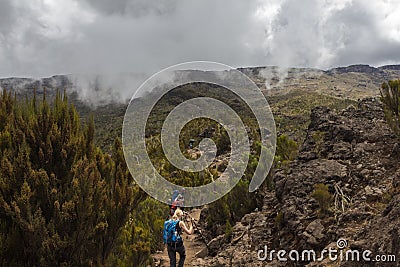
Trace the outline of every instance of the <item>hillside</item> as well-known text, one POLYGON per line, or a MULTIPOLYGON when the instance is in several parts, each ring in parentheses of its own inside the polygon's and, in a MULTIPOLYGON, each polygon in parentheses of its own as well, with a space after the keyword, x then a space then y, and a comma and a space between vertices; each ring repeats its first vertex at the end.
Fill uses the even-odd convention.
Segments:
MULTIPOLYGON (((249 164, 244 177, 233 191, 222 199, 201 209, 201 216, 198 221, 204 231, 209 249, 199 242, 199 235, 195 235, 191 248, 201 250, 197 255, 190 251, 191 266, 265 266, 265 262, 257 261, 257 252, 265 245, 272 249, 314 249, 318 251, 334 246, 339 237, 345 239, 350 248, 369 249, 374 252, 393 254, 400 258, 399 185, 400 171, 397 167, 400 154, 400 142, 385 122, 383 109, 378 97, 381 84, 387 80, 400 78, 400 65, 384 66, 377 68, 366 65, 353 65, 327 70, 293 68, 285 70, 274 67, 241 68, 261 89, 268 101, 273 112, 282 153, 287 155, 276 155, 276 161, 264 185, 254 194, 248 193, 248 185, 254 166, 258 163, 260 150, 264 149, 259 142, 260 132, 255 126, 253 117, 236 96, 217 86, 194 83, 176 88, 159 101, 148 120, 146 131, 148 153, 158 172, 175 184, 187 186, 209 183, 225 170, 228 163, 230 142, 224 129, 213 121, 200 119, 188 123, 180 135, 181 149, 188 158, 197 159, 200 154, 198 148, 186 149, 188 139, 204 137, 209 129, 213 129, 212 137, 219 149, 217 157, 207 170, 188 174, 169 163, 161 152, 160 130, 165 117, 172 108, 194 96, 207 96, 223 100, 236 111, 244 122, 251 140, 251 152, 249 164)), ((33 96, 54 100, 58 90, 64 91, 81 116, 81 123, 87 122, 93 113, 95 126, 94 137, 95 145, 100 147, 105 158, 114 156, 113 148, 115 139, 121 135, 123 117, 128 103, 121 98, 117 88, 111 89, 94 80, 85 91, 93 91, 92 96, 82 93, 69 74, 41 79, 9 78, 0 80, 0 87, 11 91, 22 101, 33 96)), ((131 211, 121 243, 126 247, 131 246, 136 250, 125 254, 127 262, 133 257, 139 262, 148 262, 149 256, 154 254, 161 264, 164 254, 155 252, 160 249, 161 241, 159 235, 167 206, 147 198, 131 211), (145 239, 144 245, 135 241, 145 239)), ((267 266, 318 266, 306 260, 296 264, 283 264, 269 261, 267 266)), ((362 266, 352 263, 323 261, 323 266, 362 266)), ((179 75, 192 75, 192 71, 184 71, 179 75)), ((144 97, 135 101, 146 101, 144 97)))
MULTIPOLYGON (((289 134, 294 140, 301 141, 304 137, 310 112, 312 108, 322 103, 332 108, 342 109, 357 100, 366 97, 378 96, 382 82, 400 77, 400 65, 390 65, 377 68, 366 65, 352 65, 352 66, 336 68, 325 71, 316 69, 299 68, 281 69, 274 67, 238 68, 244 73, 250 77, 261 89, 266 96, 273 110, 277 125, 278 131, 289 134)), ((81 84, 76 84, 76 75, 57 75, 52 77, 39 79, 25 78, 12 78, 0 79, 0 88, 9 89, 15 92, 18 98, 23 98, 33 95, 35 89, 38 96, 42 96, 45 90, 48 98, 54 97, 57 90, 65 90, 83 119, 87 119, 90 113, 93 113, 97 130, 96 135, 97 144, 106 149, 110 149, 113 139, 121 133, 123 117, 128 100, 122 101, 119 92, 120 88, 109 88, 107 84, 102 85, 100 76, 91 77, 92 81, 85 83, 88 87, 80 88, 81 84), (81 89, 92 94, 80 93, 81 89)), ((130 74, 121 75, 125 87, 130 83, 136 86, 138 79, 143 77, 130 74)))
MULTIPOLYGON (((372 98, 359 101, 356 106, 339 111, 334 111, 324 107, 319 107, 312 110, 310 124, 307 130, 307 136, 297 159, 291 163, 288 169, 277 169, 274 175, 275 191, 264 191, 263 206, 261 210, 253 212, 243 217, 233 228, 233 236, 228 241, 222 234, 209 242, 210 250, 208 256, 193 263, 193 266, 262 266, 267 262, 257 261, 257 252, 266 246, 270 249, 302 250, 313 249, 318 252, 325 248, 337 248, 336 241, 341 238, 347 241, 346 249, 372 250, 374 256, 382 252, 400 257, 399 207, 398 202, 400 195, 399 184, 400 172, 398 168, 399 152, 399 141, 390 130, 383 118, 383 111, 379 102, 372 98), (312 196, 315 184, 328 185, 332 200, 329 213, 321 213, 321 204, 312 196)), ((326 259, 307 266, 362 266, 367 263, 351 262, 331 262, 326 259)), ((293 262, 282 263, 269 261, 267 266, 296 266, 293 262)), ((382 265, 383 266, 396 266, 393 262, 382 265)), ((302 265, 309 263, 304 261, 302 265)))

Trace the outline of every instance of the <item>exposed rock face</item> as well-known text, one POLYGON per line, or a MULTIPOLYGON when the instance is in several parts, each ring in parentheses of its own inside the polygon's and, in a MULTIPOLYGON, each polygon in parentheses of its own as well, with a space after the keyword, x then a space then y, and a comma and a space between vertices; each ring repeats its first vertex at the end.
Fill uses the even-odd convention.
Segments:
POLYGON ((380 68, 376 68, 368 65, 358 64, 356 65, 352 65, 345 67, 340 67, 329 70, 330 72, 343 73, 352 72, 371 73, 379 73, 379 75, 382 71, 381 72, 380 68))
MULTIPOLYGON (((297 262, 259 261, 256 254, 267 246, 269 250, 302 250, 313 249, 318 253, 323 249, 329 247, 336 248, 336 241, 341 238, 347 239, 348 248, 369 249, 374 254, 394 254, 400 263, 400 177, 399 154, 395 150, 399 146, 397 138, 391 131, 384 120, 384 114, 380 102, 374 98, 359 101, 357 108, 352 106, 340 112, 333 111, 323 107, 316 108, 312 111, 311 119, 306 138, 302 146, 297 160, 293 162, 288 170, 277 170, 274 177, 275 185, 275 192, 263 192, 265 196, 263 209, 244 216, 241 221, 234 226, 233 238, 229 242, 221 238, 209 256, 192 264, 199 266, 301 266, 305 265, 318 266, 318 264, 309 261, 297 262), (329 212, 320 212, 320 205, 312 196, 315 184, 327 184, 331 196, 329 212)), ((333 266, 371 266, 367 263, 353 263, 336 261, 334 264, 325 259, 323 266, 330 264, 333 266)), ((380 266, 377 262, 373 266, 380 266)))
POLYGON ((379 67, 379 69, 388 70, 400 70, 400 65, 384 65, 386 66, 379 67))

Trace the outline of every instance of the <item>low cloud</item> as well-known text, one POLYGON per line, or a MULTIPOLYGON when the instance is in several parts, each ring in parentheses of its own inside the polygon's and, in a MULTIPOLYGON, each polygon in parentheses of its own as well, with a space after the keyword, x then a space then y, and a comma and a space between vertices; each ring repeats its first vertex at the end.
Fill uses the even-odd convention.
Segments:
MULTIPOLYGON (((42 1, 14 0, 0 1, 0 77, 18 76, 41 77, 57 74, 94 75, 101 73, 117 76, 121 73, 133 73, 148 76, 168 66, 186 61, 205 60, 221 62, 235 67, 279 65, 282 78, 286 75, 282 68, 291 67, 303 67, 328 68, 359 63, 375 65, 400 62, 400 22, 398 18, 400 7, 396 1, 329 0, 325 1, 313 0, 267 0, 245 1, 211 0, 198 1, 186 0, 161 1, 129 0, 108 1, 104 0, 62 1, 46 0, 42 1)), ((129 95, 132 86, 118 86, 118 95, 129 95)))

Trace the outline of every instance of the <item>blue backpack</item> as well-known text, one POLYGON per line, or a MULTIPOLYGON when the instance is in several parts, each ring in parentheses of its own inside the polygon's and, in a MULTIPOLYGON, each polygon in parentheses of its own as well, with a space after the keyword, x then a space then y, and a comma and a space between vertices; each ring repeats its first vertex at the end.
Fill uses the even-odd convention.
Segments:
POLYGON ((173 203, 176 199, 180 193, 179 190, 174 190, 171 198, 171 203, 173 203))
POLYGON ((163 236, 164 243, 171 243, 182 242, 182 239, 180 235, 179 222, 179 220, 174 220, 170 219, 166 221, 165 221, 164 225, 163 236))

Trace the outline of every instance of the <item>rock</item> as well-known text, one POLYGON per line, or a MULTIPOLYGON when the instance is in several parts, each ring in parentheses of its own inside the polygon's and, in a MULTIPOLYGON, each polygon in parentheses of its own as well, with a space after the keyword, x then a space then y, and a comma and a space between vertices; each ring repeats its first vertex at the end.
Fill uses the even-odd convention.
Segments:
MULTIPOLYGON (((392 200, 385 210, 382 214, 382 216, 376 216, 356 237, 358 242, 354 245, 371 250, 374 254, 378 254, 395 255, 397 260, 400 256, 400 194, 397 194, 392 200)), ((376 265, 379 266, 392 266, 390 265, 376 265)))
POLYGON ((215 255, 218 251, 223 243, 224 237, 225 236, 221 235, 213 239, 208 243, 208 248, 209 248, 208 252, 211 256, 215 256, 215 255))
POLYGON ((229 162, 227 159, 225 159, 221 161, 217 164, 217 169, 220 173, 221 172, 225 171, 226 167, 228 166, 229 162))
POLYGON ((355 211, 351 210, 352 211, 348 211, 342 215, 339 219, 340 224, 341 223, 354 222, 361 222, 369 219, 373 217, 374 215, 374 213, 366 211, 362 211, 356 210, 355 211))
POLYGON ((368 249, 368 244, 364 241, 355 241, 350 244, 350 249, 354 250, 358 250, 360 251, 368 249))
POLYGON ((365 194, 367 201, 375 201, 381 199, 383 193, 381 189, 375 187, 367 186, 363 189, 365 190, 365 194))
POLYGON ((333 143, 332 152, 328 153, 327 159, 348 159, 352 157, 352 148, 350 143, 346 142, 339 142, 334 144, 333 143))
POLYGON ((194 257, 199 258, 204 258, 208 256, 208 251, 207 247, 205 247, 194 255, 196 256, 194 257))
POLYGON ((316 154, 314 151, 309 151, 307 152, 301 153, 298 157, 299 160, 308 161, 313 160, 318 158, 317 152, 316 154))
POLYGON ((300 220, 290 219, 289 219, 287 223, 288 227, 291 229, 296 229, 300 224, 301 223, 300 220))
POLYGON ((373 170, 372 173, 374 176, 378 176, 382 175, 383 172, 380 170, 373 170))
POLYGON ((394 175, 393 174, 392 181, 392 186, 395 188, 400 188, 400 168, 399 171, 398 169, 394 175))
POLYGON ((364 178, 368 178, 369 176, 370 171, 367 169, 363 169, 360 173, 364 178))
POLYGON ((251 214, 246 214, 241 220, 241 224, 244 226, 248 226, 252 224, 254 222, 254 218, 255 217, 251 216, 251 214))
MULTIPOLYGON (((357 240, 349 242, 356 249, 368 244, 367 248, 375 253, 395 254, 400 259, 400 169, 398 169, 398 157, 394 157, 400 147, 399 142, 384 120, 384 113, 380 102, 369 99, 359 100, 357 108, 350 108, 341 113, 324 107, 319 107, 312 110, 306 137, 299 151, 298 159, 290 163, 290 171, 280 169, 276 170, 272 177, 275 187, 273 192, 259 190, 263 198, 259 210, 246 215, 233 228, 233 242, 224 239, 223 235, 210 242, 216 255, 204 258, 206 266, 285 266, 285 263, 258 262, 252 253, 265 245, 272 249, 299 250, 312 248, 321 251, 328 243, 334 248, 339 237, 344 237, 348 240, 357 240), (338 210, 332 205, 331 212, 321 214, 319 204, 312 196, 316 184, 326 184, 331 195, 336 193, 335 186, 341 189, 344 196, 336 195, 332 202, 337 201, 338 210), (391 193, 384 199, 391 202, 385 208, 381 203, 385 192, 391 193), (345 199, 344 211, 341 210, 341 201, 345 199)), ((330 262, 318 263, 314 266, 330 266, 330 262)))
POLYGON ((226 259, 222 257, 218 257, 217 260, 218 264, 221 266, 228 266, 229 264, 229 263, 228 259, 226 259))
POLYGON ((393 148, 390 155, 392 156, 390 157, 395 157, 400 158, 400 144, 398 143, 396 143, 393 148))
POLYGON ((322 239, 324 236, 323 231, 324 233, 325 228, 322 224, 320 219, 317 219, 312 222, 307 226, 306 231, 311 234, 318 239, 322 239))
POLYGON ((346 142, 351 143, 354 138, 355 138, 355 134, 354 132, 349 126, 345 125, 339 125, 333 132, 333 134, 337 139, 342 140, 346 142))
POLYGON ((313 246, 317 246, 319 243, 316 238, 307 232, 303 232, 303 236, 306 240, 307 243, 313 246))
POLYGON ((199 258, 197 259, 192 262, 192 266, 199 266, 197 267, 204 266, 208 266, 205 260, 201 258, 199 258))
POLYGON ((316 246, 320 244, 325 237, 324 231, 325 233, 325 228, 322 224, 320 219, 317 219, 310 223, 306 228, 305 232, 303 232, 303 236, 306 237, 307 243, 312 244, 310 245, 316 246))

